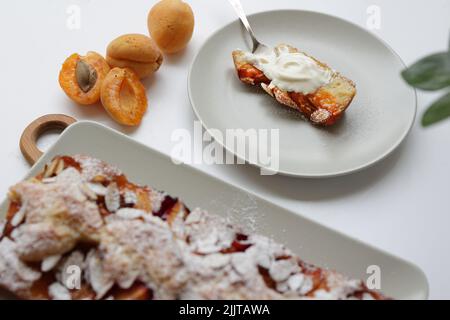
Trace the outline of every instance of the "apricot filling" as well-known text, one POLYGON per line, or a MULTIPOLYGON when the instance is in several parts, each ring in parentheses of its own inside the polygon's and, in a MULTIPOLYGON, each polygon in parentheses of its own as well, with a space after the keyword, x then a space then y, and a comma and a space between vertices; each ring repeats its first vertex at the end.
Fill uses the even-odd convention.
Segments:
POLYGON ((110 69, 110 68, 105 59, 99 54, 95 52, 88 52, 85 57, 75 53, 66 59, 59 74, 59 82, 61 87, 69 98, 80 104, 87 105, 93 104, 99 101, 102 81, 106 76, 110 69))
POLYGON ((103 82, 101 89, 101 100, 104 107, 114 120, 121 124, 125 125, 134 126, 139 125, 147 109, 147 100, 145 88, 139 80, 139 78, 134 71, 128 68, 113 68, 107 75, 103 82))

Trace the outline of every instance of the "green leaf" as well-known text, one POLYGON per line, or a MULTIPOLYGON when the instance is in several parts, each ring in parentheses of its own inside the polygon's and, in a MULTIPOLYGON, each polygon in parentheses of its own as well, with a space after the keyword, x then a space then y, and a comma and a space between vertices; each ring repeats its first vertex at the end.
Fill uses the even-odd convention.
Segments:
POLYGON ((428 126, 434 123, 442 120, 450 116, 450 93, 448 93, 436 101, 427 109, 422 118, 422 126, 428 126))
POLYGON ((424 90, 438 90, 450 86, 450 52, 442 52, 428 56, 418 61, 408 68, 402 71, 402 76, 407 83, 414 87, 424 90))

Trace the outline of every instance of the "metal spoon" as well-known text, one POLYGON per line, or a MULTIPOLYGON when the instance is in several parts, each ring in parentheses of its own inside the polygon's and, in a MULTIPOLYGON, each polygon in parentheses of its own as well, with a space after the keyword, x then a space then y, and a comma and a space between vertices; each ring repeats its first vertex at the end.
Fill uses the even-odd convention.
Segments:
POLYGON ((244 11, 240 0, 229 0, 230 3, 234 9, 240 19, 241 22, 247 31, 251 38, 253 47, 252 49, 252 53, 260 53, 269 52, 271 49, 266 45, 257 40, 250 25, 246 15, 244 11))

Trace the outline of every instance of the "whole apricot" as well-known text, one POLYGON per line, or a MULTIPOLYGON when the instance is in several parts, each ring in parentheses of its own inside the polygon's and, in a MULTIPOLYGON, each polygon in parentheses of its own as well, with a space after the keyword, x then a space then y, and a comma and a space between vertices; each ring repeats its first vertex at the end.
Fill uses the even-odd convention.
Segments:
POLYGON ((135 72, 129 68, 113 68, 107 75, 103 82, 101 89, 101 101, 105 109, 115 121, 121 124, 131 126, 139 125, 147 109, 147 102, 146 91, 135 72))
POLYGON ((114 39, 108 46, 106 60, 111 67, 128 68, 132 69, 141 79, 157 71, 162 63, 163 61, 163 57, 158 47, 150 37, 140 34, 126 34, 114 39))
POLYGON ((68 97, 80 104, 87 105, 96 103, 100 97, 101 85, 103 81, 110 69, 109 65, 101 55, 95 52, 88 52, 85 57, 75 53, 66 59, 59 74, 59 84, 68 97))
POLYGON ((162 0, 152 7, 148 15, 148 25, 149 33, 161 50, 165 53, 175 53, 184 49, 192 37, 194 26, 194 15, 190 6, 186 3, 180 0, 162 0))

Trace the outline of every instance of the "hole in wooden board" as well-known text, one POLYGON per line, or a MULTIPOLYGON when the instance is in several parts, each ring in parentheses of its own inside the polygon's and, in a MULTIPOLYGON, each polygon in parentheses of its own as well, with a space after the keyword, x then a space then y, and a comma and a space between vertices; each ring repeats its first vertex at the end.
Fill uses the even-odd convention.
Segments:
POLYGON ((51 129, 45 130, 45 131, 41 133, 36 142, 37 147, 40 151, 45 152, 55 143, 57 139, 60 135, 63 130, 62 128, 53 128, 51 129))

